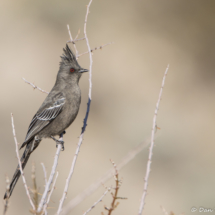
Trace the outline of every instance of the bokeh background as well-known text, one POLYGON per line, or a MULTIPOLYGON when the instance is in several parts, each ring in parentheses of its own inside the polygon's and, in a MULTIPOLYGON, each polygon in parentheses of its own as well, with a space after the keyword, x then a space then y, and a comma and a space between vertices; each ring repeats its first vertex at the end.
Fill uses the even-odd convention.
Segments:
MULTIPOLYGON (((139 143, 147 139, 150 135, 154 110, 166 65, 170 65, 158 116, 158 125, 161 129, 157 133, 156 145, 154 149, 152 166, 144 214, 163 214, 160 205, 177 214, 191 214, 190 209, 194 206, 214 209, 215 187, 215 155, 215 137, 214 133, 215 125, 215 59, 215 25, 214 0, 162 0, 131 1, 127 0, 94 0, 91 6, 87 28, 91 48, 110 42, 114 44, 94 52, 92 102, 87 128, 65 204, 86 188, 111 167, 110 158, 117 162, 134 147, 139 143)), ((5 174, 11 178, 17 165, 14 142, 12 134, 10 112, 14 114, 17 137, 20 143, 24 140, 29 123, 44 99, 46 95, 25 84, 22 77, 48 91, 52 88, 55 81, 63 48, 69 38, 66 25, 70 25, 74 37, 81 28, 80 38, 82 36, 87 0, 36 1, 28 0, 0 0, 0 7, 0 60, 0 95, 1 101, 0 112, 1 116, 0 191, 2 198, 5 191, 5 174)), ((127 197, 127 200, 120 200, 120 204, 113 214, 137 214, 142 193, 148 152, 147 147, 136 158, 120 171, 120 177, 123 177, 123 183, 119 191, 119 196, 127 197)), ((55 214, 74 154, 86 109, 88 93, 88 74, 84 74, 79 82, 82 92, 82 103, 78 117, 65 134, 65 151, 61 153, 58 167, 59 175, 55 190, 50 205, 49 214, 55 214)), ((49 174, 56 149, 53 140, 44 140, 31 157, 25 171, 28 185, 32 187, 31 174, 31 163, 35 161, 39 192, 43 193, 44 179, 41 165, 43 161, 49 174)), ((11 198, 8 214, 29 214, 30 205, 20 179, 11 198)), ((70 214, 81 214, 91 206, 105 191, 101 186, 96 192, 81 203, 70 214)), ((103 205, 109 206, 111 202, 110 193, 90 214, 107 214, 103 205)), ((79 58, 80 65, 86 69, 89 65, 88 55, 79 58)), ((87 50, 85 42, 81 41, 77 45, 80 53, 87 50)), ((109 186, 115 184, 113 178, 104 185, 109 186)), ((2 203, 0 211, 4 211, 2 203)))

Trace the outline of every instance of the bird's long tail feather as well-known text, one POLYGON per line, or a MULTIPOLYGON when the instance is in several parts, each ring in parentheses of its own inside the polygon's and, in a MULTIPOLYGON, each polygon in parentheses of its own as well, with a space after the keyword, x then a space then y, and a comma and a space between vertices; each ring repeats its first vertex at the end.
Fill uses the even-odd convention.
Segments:
MULTIPOLYGON (((21 174, 20 170, 19 165, 18 165, 14 174, 12 180, 10 184, 9 192, 6 192, 4 196, 4 200, 5 199, 10 197, 17 182, 21 174)), ((23 154, 21 158, 22 168, 23 169, 24 169, 29 158, 31 153, 35 148, 32 151, 32 146, 34 141, 30 141, 32 142, 28 143, 23 154)))

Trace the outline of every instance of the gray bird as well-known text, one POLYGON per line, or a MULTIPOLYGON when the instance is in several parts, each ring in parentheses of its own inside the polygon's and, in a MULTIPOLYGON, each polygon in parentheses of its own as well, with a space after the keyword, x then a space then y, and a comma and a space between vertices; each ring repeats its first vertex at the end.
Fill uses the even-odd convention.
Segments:
MULTIPOLYGON (((89 70, 81 68, 76 59, 76 57, 71 50, 67 44, 65 49, 63 49, 64 53, 61 57, 60 67, 57 75, 56 82, 50 93, 48 95, 37 112, 34 116, 29 126, 25 140, 20 149, 26 146, 23 154, 21 158, 22 168, 24 168, 29 158, 31 153, 36 149, 43 138, 51 138, 55 140, 57 144, 62 143, 63 145, 63 141, 61 142, 55 139, 54 136, 58 135, 62 136, 65 132, 65 129, 68 128, 75 119, 78 113, 81 100, 81 91, 78 84, 81 76, 83 72, 87 72, 89 70)), ((4 199, 10 197, 17 182, 21 174, 18 166, 13 177, 10 185, 9 192, 5 192, 4 199)))

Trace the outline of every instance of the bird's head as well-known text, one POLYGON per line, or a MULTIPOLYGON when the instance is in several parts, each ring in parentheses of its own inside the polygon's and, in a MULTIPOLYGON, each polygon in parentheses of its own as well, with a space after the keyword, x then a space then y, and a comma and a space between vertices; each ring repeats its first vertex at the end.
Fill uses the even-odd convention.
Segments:
POLYGON ((67 44, 66 43, 66 47, 63 50, 64 52, 62 56, 61 55, 60 69, 58 73, 58 78, 66 80, 70 80, 77 81, 79 80, 83 72, 88 72, 88 70, 87 69, 83 69, 78 63, 76 59, 76 57, 71 50, 67 44))

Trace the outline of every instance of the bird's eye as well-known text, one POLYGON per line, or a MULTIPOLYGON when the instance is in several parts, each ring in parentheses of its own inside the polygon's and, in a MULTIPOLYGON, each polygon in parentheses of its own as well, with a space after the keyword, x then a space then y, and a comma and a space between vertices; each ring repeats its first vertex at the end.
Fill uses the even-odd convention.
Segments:
POLYGON ((70 72, 74 72, 75 70, 76 69, 72 68, 71 67, 70 72))

